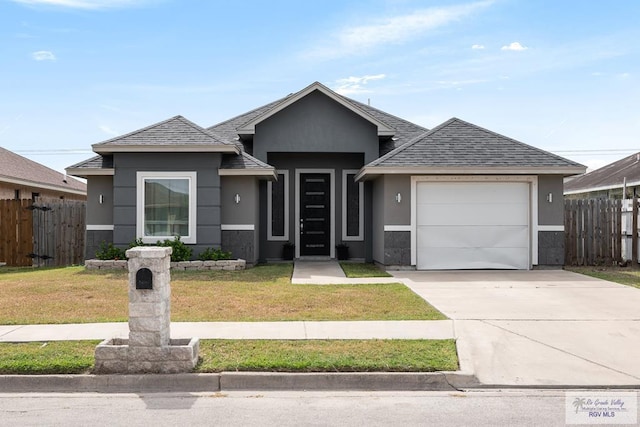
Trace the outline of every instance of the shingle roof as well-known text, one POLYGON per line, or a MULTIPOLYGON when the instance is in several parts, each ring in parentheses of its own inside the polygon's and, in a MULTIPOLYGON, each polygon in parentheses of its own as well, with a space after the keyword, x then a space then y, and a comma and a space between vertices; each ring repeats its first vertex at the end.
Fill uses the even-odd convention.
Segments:
MULTIPOLYGON (((381 147, 381 152, 383 154, 396 147, 401 145, 417 135, 424 133, 427 129, 415 124, 365 104, 359 102, 339 94, 335 93, 335 96, 339 97, 356 108, 361 110, 368 114, 377 120, 384 123, 395 130, 395 136, 381 147)), ((259 117, 266 114, 296 94, 291 94, 282 98, 212 126, 207 129, 216 133, 228 141, 237 141, 238 133, 237 129, 259 117)))
POLYGON ((584 166, 572 161, 496 133, 456 118, 452 118, 433 129, 426 132, 367 165, 366 168, 385 167, 418 167, 451 168, 470 167, 479 168, 519 168, 523 167, 538 168, 569 168, 578 170, 584 166))
POLYGON ((229 119, 207 128, 208 131, 213 132, 220 136, 228 142, 231 141, 236 141, 238 137, 237 129, 245 123, 263 114, 287 98, 285 97, 242 114, 229 119))
POLYGON ((106 156, 98 155, 86 160, 80 162, 68 167, 67 169, 74 169, 78 168, 87 169, 108 169, 113 168, 113 156, 106 156))
POLYGON ((392 139, 391 139, 381 147, 381 155, 385 155, 390 151, 402 145, 427 131, 428 129, 398 117, 368 105, 343 96, 344 99, 353 104, 361 108, 379 120, 384 122, 397 131, 392 139))
POLYGON ((261 169, 273 171, 274 167, 263 162, 243 151, 240 155, 224 155, 220 169, 238 169, 259 170, 261 169))
POLYGON ((86 184, 47 167, 43 165, 0 147, 0 181, 20 182, 21 184, 37 187, 47 186, 57 191, 70 192, 76 194, 86 194, 86 184))
POLYGON ((208 148, 223 151, 236 151, 235 145, 227 142, 222 138, 179 115, 166 120, 118 137, 93 145, 93 150, 98 153, 109 153, 113 151, 150 148, 157 149, 162 146, 173 149, 180 148, 191 148, 204 151, 208 148))
POLYGON ((593 171, 577 177, 565 183, 564 188, 565 194, 587 192, 602 189, 622 188, 626 177, 627 185, 640 185, 640 153, 636 153, 593 171))
POLYGON ((99 155, 75 164, 66 168, 67 173, 70 175, 86 178, 90 175, 113 175, 113 155, 99 155))

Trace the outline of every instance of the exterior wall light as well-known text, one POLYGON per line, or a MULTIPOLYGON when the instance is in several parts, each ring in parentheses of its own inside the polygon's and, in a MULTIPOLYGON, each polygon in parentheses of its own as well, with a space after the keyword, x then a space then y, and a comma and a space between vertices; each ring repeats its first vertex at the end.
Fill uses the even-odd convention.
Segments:
POLYGON ((236 204, 239 204, 241 199, 239 194, 237 192, 234 197, 234 200, 236 204))
POLYGON ((100 194, 99 197, 99 203, 102 204, 104 203, 104 195, 100 194))
POLYGON ((553 195, 552 193, 548 193, 547 198, 546 197, 547 201, 547 202, 552 203, 553 201, 553 195))
POLYGON ((401 203, 402 197, 400 192, 398 192, 395 197, 395 199, 397 203, 401 203))

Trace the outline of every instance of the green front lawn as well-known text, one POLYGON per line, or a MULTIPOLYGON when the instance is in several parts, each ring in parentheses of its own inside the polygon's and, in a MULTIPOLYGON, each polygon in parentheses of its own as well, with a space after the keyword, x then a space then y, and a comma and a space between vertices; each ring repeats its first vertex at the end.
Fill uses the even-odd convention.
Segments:
POLYGON ((636 267, 576 267, 572 266, 570 267, 565 267, 566 270, 613 282, 619 283, 625 285, 634 287, 640 289, 640 270, 636 267))
MULTIPOLYGON (((305 372, 413 372, 454 371, 458 369, 458 361, 454 340, 203 340, 200 344, 200 361, 195 372, 250 371, 305 372)), ((68 341, 43 343, 0 343, 0 374, 69 374, 90 373, 94 365, 94 350, 99 341, 68 341)))
MULTIPOLYGON (((402 284, 334 285, 294 285, 290 283, 292 264, 271 264, 240 271, 172 271, 172 298, 171 303, 172 321, 281 321, 304 320, 438 320, 447 318, 402 284)), ((0 324, 82 323, 128 321, 127 271, 89 271, 81 267, 47 269, 0 269, 0 324)))
POLYGON ((362 263, 340 262, 341 267, 348 278, 358 278, 381 277, 392 277, 390 274, 382 270, 375 265, 371 263, 362 263))

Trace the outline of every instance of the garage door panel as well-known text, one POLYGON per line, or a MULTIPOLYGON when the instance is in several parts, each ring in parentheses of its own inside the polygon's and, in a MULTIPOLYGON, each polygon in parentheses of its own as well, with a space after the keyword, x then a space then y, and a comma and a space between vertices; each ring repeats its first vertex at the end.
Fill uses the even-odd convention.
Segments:
POLYGON ((419 227, 417 247, 446 248, 481 248, 485 247, 508 248, 528 248, 529 233, 528 226, 508 226, 498 227, 460 226, 456 227, 438 226, 419 227))
POLYGON ((526 261, 529 252, 525 249, 501 248, 422 248, 418 255, 418 265, 427 266, 423 268, 435 270, 458 269, 528 269, 529 265, 526 261))
POLYGON ((416 186, 416 223, 417 269, 530 269, 530 205, 529 182, 479 182, 418 182, 416 186))
POLYGON ((504 225, 528 225, 528 204, 506 204, 485 204, 467 205, 463 207, 449 204, 421 205, 418 210, 424 214, 418 216, 418 226, 427 225, 437 225, 442 224, 463 226, 464 225, 476 225, 480 226, 489 225, 499 226, 504 225))
POLYGON ((506 200, 510 200, 514 202, 528 203, 528 184, 520 182, 441 182, 437 183, 420 183, 417 192, 418 199, 424 203, 433 204, 446 204, 465 205, 482 203, 491 204, 500 203, 506 200))

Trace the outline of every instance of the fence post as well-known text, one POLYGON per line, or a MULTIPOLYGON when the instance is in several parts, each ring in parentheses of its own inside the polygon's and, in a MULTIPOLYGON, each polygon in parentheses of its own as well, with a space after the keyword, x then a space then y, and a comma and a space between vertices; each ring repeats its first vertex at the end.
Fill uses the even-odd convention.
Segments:
POLYGON ((637 230, 638 222, 637 218, 638 212, 638 202, 634 195, 631 201, 631 216, 632 214, 631 223, 632 224, 631 231, 631 261, 632 265, 636 265, 638 256, 638 247, 637 230))

